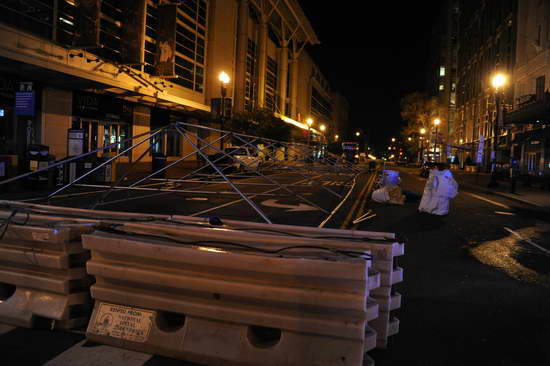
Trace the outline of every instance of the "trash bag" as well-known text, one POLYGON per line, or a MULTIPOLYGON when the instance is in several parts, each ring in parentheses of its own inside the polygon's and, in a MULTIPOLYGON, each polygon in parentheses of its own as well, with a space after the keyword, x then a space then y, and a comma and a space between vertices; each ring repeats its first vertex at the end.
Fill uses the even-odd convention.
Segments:
POLYGON ((381 179, 381 184, 380 184, 382 187, 390 185, 400 185, 401 181, 398 171, 388 170, 384 170, 381 179))
POLYGON ((389 202, 390 198, 389 193, 385 187, 383 187, 372 192, 372 200, 376 202, 382 203, 386 203, 389 202))
POLYGON ((458 194, 458 185, 449 170, 442 170, 432 169, 426 183, 419 207, 419 211, 437 215, 446 215, 449 211, 449 201, 458 194))
POLYGON ((373 201, 381 203, 388 203, 392 204, 403 205, 405 201, 405 197, 402 193, 401 188, 397 185, 388 185, 376 190, 372 193, 372 197, 373 201))

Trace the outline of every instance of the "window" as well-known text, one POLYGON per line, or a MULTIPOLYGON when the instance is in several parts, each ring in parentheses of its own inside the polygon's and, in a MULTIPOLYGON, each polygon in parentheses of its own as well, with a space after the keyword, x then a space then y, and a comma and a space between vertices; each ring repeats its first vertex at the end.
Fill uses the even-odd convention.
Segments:
MULTIPOLYGON (((176 20, 176 42, 175 73, 178 79, 172 79, 173 82, 185 88, 201 93, 204 91, 204 72, 206 53, 206 42, 207 2, 203 0, 189 0, 184 2, 180 2, 177 9, 176 20)), ((155 67, 156 42, 158 27, 158 13, 156 1, 148 0, 146 11, 146 16, 145 28, 144 72, 154 75, 155 67)))
POLYGON ((445 76, 446 69, 444 68, 446 67, 440 67, 439 76, 441 77, 445 76))
MULTIPOLYGON (((126 149, 132 145, 132 141, 124 141, 132 136, 131 133, 131 128, 129 124, 123 122, 107 121, 101 121, 89 119, 82 119, 78 118, 73 121, 72 128, 85 129, 88 149, 90 151, 114 144, 118 144, 110 148, 98 152, 98 157, 112 155, 113 156, 126 149)), ((130 155, 128 151, 125 155, 126 156, 130 155)))
POLYGON ((439 87, 439 91, 443 91, 444 89, 444 84, 440 84, 439 87))
POLYGON ((266 82, 265 91, 265 107, 271 111, 275 111, 278 106, 276 93, 278 80, 278 63, 272 58, 268 56, 267 59, 266 82))
POLYGON ((246 61, 245 91, 245 110, 249 111, 253 110, 255 106, 256 94, 256 86, 255 82, 256 74, 257 52, 256 47, 256 43, 250 39, 248 39, 248 43, 246 61))

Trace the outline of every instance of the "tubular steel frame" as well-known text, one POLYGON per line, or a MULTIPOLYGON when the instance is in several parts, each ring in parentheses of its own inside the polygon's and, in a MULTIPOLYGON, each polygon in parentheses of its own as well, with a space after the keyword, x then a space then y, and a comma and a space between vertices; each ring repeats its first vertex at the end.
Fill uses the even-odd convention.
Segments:
POLYGON ((273 222, 251 198, 261 196, 270 196, 293 197, 328 215, 322 222, 322 226, 332 217, 356 185, 352 185, 345 197, 322 184, 313 185, 326 191, 335 197, 343 200, 331 211, 327 210, 291 189, 309 187, 302 182, 314 182, 324 175, 331 174, 346 174, 352 177, 341 184, 350 186, 360 172, 350 163, 327 151, 322 158, 315 158, 317 147, 298 143, 290 143, 181 122, 176 122, 161 128, 146 132, 68 159, 56 162, 49 166, 2 181, 0 186, 74 162, 101 151, 121 146, 127 142, 131 145, 99 165, 63 185, 44 197, 27 199, 22 201, 33 201, 46 200, 49 205, 54 198, 61 199, 90 194, 101 194, 99 198, 91 205, 92 210, 99 206, 175 193, 196 194, 217 194, 238 195, 241 199, 188 215, 197 216, 233 204, 244 201, 267 223, 273 222), (150 144, 118 179, 110 184, 79 184, 83 179, 157 136, 161 136, 168 133, 177 133, 193 151, 128 185, 120 185, 134 168, 151 150, 150 144), (177 179, 169 178, 154 178, 161 173, 196 154, 204 161, 203 165, 177 179), (252 166, 235 155, 238 150, 245 148, 260 160, 257 167, 252 166), (224 167, 217 164, 224 158, 245 168, 245 173, 228 174, 227 170, 232 164, 224 167), (292 173, 304 179, 290 183, 280 183, 272 177, 278 172, 281 174, 292 173), (86 188, 103 188, 105 189, 59 195, 72 186, 86 188), (266 191, 246 193, 238 187, 253 186, 271 188, 266 191), (126 191, 126 197, 121 199, 106 200, 115 191, 126 191), (220 134, 214 140, 208 141, 200 136, 199 131, 206 131, 210 134, 220 134), (235 150, 228 152, 216 146, 227 140, 235 150), (204 188, 214 184, 230 186, 231 191, 221 189, 209 190, 204 188), (241 182, 234 178, 256 178, 264 182, 241 182), (156 193, 130 197, 131 191, 156 193), (213 158, 205 153, 207 149, 215 152, 217 157, 213 158), (189 188, 180 189, 181 184, 197 184, 189 188), (215 172, 205 174, 200 172, 209 167, 215 172), (282 195, 276 191, 283 191, 287 194, 282 195), (174 187, 166 187, 171 183, 174 187), (281 160, 280 153, 284 154, 281 160))

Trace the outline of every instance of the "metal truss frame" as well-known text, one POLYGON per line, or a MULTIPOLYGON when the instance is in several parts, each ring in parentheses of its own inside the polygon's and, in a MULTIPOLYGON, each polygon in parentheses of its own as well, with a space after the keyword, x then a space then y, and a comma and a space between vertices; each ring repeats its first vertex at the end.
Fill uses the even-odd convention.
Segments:
MULTIPOLYGON (((239 196, 238 200, 225 204, 220 207, 244 201, 267 223, 273 222, 260 207, 253 201, 254 197, 267 196, 292 197, 328 215, 327 221, 336 211, 321 207, 295 190, 311 187, 300 183, 317 181, 325 174, 345 174, 352 177, 342 183, 345 184, 354 181, 359 171, 352 164, 326 151, 321 158, 316 158, 318 147, 297 143, 290 143, 182 122, 177 122, 80 155, 56 162, 49 166, 2 181, 0 185, 11 183, 87 157, 101 151, 130 144, 116 154, 80 176, 56 189, 45 197, 33 198, 21 201, 34 201, 45 200, 51 205, 53 199, 62 199, 89 194, 100 194, 90 208, 129 201, 176 193, 187 194, 210 194, 239 196), (154 138, 168 133, 178 134, 191 151, 173 161, 128 185, 122 184, 128 176, 151 150, 150 144, 135 160, 131 161, 126 171, 110 184, 83 184, 82 180, 154 138), (158 174, 188 159, 194 155, 200 157, 204 164, 178 178, 157 178, 158 174), (256 167, 235 156, 236 152, 244 147, 263 162, 256 167), (291 173, 301 178, 298 182, 280 183, 273 177, 287 173, 291 173), (233 162, 244 168, 244 173, 227 172, 230 166, 222 166, 218 163, 224 159, 233 162), (60 194, 71 187, 92 188, 92 191, 60 194), (126 196, 106 200, 114 191, 126 191, 126 196), (257 188, 266 187, 268 191, 246 192, 244 188, 253 186, 257 188), (215 138, 209 141, 201 136, 200 130, 215 138), (146 192, 146 194, 130 197, 130 192, 146 192), (231 151, 222 150, 222 146, 231 146, 235 148, 231 151), (252 182, 240 180, 245 178, 260 180, 252 182), (205 151, 214 151, 216 155, 209 155, 205 151), (190 183, 193 187, 181 187, 190 183), (202 172, 209 167, 210 173, 202 172)), ((343 202, 348 197, 354 185, 353 184, 345 197, 322 184, 315 184, 314 187, 322 189, 343 202)), ((197 216, 216 209, 212 208, 193 213, 189 216, 197 216)))

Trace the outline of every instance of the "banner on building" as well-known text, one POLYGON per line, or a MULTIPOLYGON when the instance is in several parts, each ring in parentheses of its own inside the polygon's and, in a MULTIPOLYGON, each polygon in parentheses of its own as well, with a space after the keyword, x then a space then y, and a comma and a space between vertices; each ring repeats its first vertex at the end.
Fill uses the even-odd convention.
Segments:
POLYGON ((175 72, 176 21, 177 5, 162 5, 158 7, 158 19, 157 48, 155 66, 156 76, 167 78, 173 78, 177 77, 175 72))
POLYGON ((100 0, 76 0, 75 25, 75 30, 73 46, 79 48, 95 48, 99 46, 100 7, 100 0))
POLYGON ((121 47, 121 63, 129 65, 136 64, 140 64, 142 61, 143 47, 143 30, 145 23, 145 12, 146 0, 120 0, 121 5, 120 5, 123 10, 122 38, 121 47))
POLYGON ((482 134, 480 137, 480 141, 479 141, 476 159, 476 163, 481 164, 483 160, 484 144, 484 137, 482 134))

